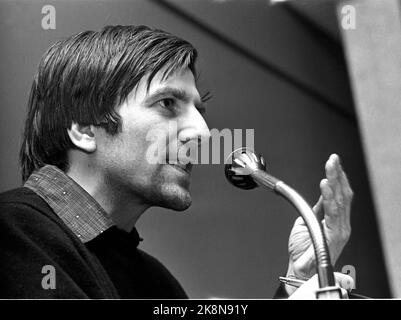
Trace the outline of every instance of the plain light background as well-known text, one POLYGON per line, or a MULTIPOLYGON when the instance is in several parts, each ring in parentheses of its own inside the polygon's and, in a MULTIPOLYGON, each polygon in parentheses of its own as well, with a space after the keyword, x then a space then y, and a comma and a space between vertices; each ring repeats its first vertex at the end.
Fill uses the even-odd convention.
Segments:
MULTIPOLYGON (((389 292, 361 144, 357 125, 355 121, 273 74, 256 63, 153 1, 127 1, 0 1, 0 191, 20 186, 18 155, 29 90, 40 57, 51 44, 62 38, 84 30, 96 30, 111 24, 143 24, 163 29, 189 40, 199 51, 200 90, 211 90, 213 96, 206 116, 210 128, 255 129, 255 149, 266 157, 270 172, 294 187, 313 205, 319 197, 319 182, 324 176, 324 164, 331 153, 339 153, 355 193, 352 215, 353 232, 350 241, 336 267, 339 272, 347 264, 356 268, 356 284, 358 292, 374 297, 389 297, 389 292), (56 30, 42 30, 42 6, 52 4, 56 10, 56 30)), ((224 178, 224 165, 201 165, 194 168, 192 185, 193 205, 186 212, 176 212, 159 208, 149 209, 136 226, 144 240, 140 247, 155 256, 166 265, 179 280, 191 298, 225 297, 230 298, 271 298, 278 286, 278 277, 286 273, 288 236, 297 214, 284 200, 265 190, 243 191, 228 184, 224 178)), ((346 70, 342 55, 326 46, 324 41, 281 5, 269 6, 265 0, 239 1, 214 1, 176 0, 170 2, 189 13, 212 28, 317 92, 352 115, 353 107, 346 70)))

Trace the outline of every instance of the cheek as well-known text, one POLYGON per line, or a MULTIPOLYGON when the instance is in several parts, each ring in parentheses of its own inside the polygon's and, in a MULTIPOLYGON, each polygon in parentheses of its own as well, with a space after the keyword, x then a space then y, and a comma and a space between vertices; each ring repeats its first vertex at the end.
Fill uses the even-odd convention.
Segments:
POLYGON ((151 147, 153 142, 149 139, 148 134, 148 130, 144 128, 137 128, 139 127, 134 128, 130 127, 124 132, 122 132, 120 149, 123 154, 122 156, 126 157, 128 156, 132 160, 142 161, 144 165, 148 162, 145 162, 149 148, 151 147))
POLYGON ((121 131, 113 136, 106 135, 101 151, 104 155, 113 164, 108 164, 118 167, 120 171, 125 169, 130 170, 130 175, 134 174, 138 176, 146 174, 151 176, 153 172, 157 170, 158 163, 166 160, 161 158, 156 161, 154 157, 149 156, 155 149, 159 150, 158 154, 161 155, 165 154, 162 149, 166 147, 166 137, 169 131, 169 123, 155 111, 148 109, 141 109, 139 106, 133 109, 129 106, 124 105, 119 111, 122 120, 121 131))
POLYGON ((107 165, 110 169, 119 171, 119 175, 126 175, 126 178, 130 177, 138 180, 138 182, 150 179, 154 175, 157 170, 158 164, 153 161, 149 161, 149 152, 154 142, 148 140, 147 135, 148 131, 141 127, 126 127, 121 132, 107 142, 107 143, 104 147, 103 153, 108 161, 107 165))

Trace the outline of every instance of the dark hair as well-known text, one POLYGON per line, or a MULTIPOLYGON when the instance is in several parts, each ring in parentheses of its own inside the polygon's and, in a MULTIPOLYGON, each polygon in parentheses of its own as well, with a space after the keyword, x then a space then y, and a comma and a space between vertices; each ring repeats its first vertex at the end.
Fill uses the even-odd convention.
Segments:
POLYGON ((49 48, 42 58, 32 84, 28 105, 28 111, 20 154, 20 162, 23 181, 27 179, 32 172, 47 164, 52 164, 63 170, 68 168, 67 150, 73 148, 67 132, 73 121, 83 125, 101 125, 110 134, 117 134, 121 126, 120 119, 114 108, 124 101, 142 77, 148 74, 148 89, 154 76, 161 68, 166 67, 163 78, 167 77, 178 68, 187 67, 195 74, 195 61, 198 53, 190 43, 164 31, 152 29, 145 26, 108 26, 99 31, 85 31, 56 43, 49 48))

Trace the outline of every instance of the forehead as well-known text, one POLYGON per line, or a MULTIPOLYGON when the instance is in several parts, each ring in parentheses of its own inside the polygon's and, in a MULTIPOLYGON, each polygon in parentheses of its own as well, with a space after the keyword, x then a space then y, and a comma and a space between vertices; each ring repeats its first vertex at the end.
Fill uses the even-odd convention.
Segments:
POLYGON ((167 77, 163 78, 164 70, 163 68, 156 73, 148 88, 148 82, 149 74, 143 77, 139 82, 135 90, 135 99, 140 101, 146 99, 146 97, 150 96, 154 93, 166 87, 170 88, 174 88, 184 92, 189 96, 196 100, 200 99, 198 90, 197 90, 195 78, 192 72, 189 68, 182 68, 175 71, 167 77))

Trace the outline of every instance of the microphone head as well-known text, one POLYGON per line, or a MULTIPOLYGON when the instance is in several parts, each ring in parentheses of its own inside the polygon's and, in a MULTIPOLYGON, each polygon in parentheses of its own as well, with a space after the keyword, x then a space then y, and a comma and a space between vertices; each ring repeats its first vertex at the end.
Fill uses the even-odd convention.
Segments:
POLYGON ((232 152, 227 158, 225 168, 225 175, 229 182, 235 186, 242 189, 249 190, 257 187, 258 185, 254 180, 251 174, 255 171, 258 170, 266 171, 266 164, 264 158, 260 155, 257 156, 252 150, 244 147, 241 147, 232 152))

